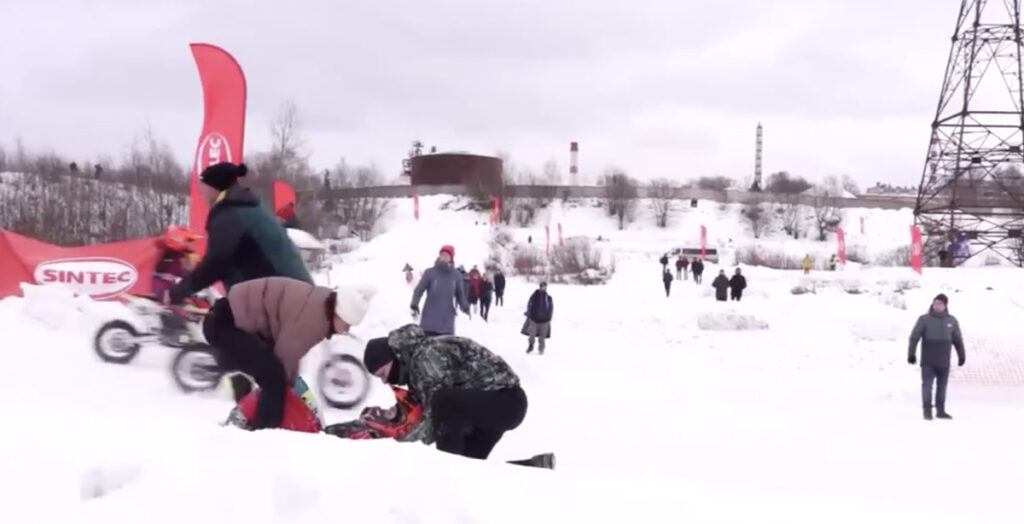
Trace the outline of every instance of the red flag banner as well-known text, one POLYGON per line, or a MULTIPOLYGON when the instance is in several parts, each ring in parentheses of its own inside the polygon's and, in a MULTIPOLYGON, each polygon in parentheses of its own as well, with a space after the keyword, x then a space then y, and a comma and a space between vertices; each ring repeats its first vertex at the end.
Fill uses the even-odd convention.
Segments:
POLYGON ((550 256, 550 226, 545 226, 546 236, 546 256, 550 256))
POLYGON ((274 210, 278 211, 290 204, 296 204, 296 196, 293 188, 287 182, 281 181, 273 181, 273 202, 274 210))
POLYGON ((204 231, 208 207, 199 195, 199 175, 207 166, 222 162, 242 163, 246 101, 246 83, 244 75, 237 61, 223 49, 209 44, 190 44, 191 50, 197 66, 203 91, 204 113, 203 125, 194 160, 190 183, 190 202, 189 227, 198 231, 204 231))
POLYGON ((558 236, 559 244, 560 246, 564 245, 563 238, 563 230, 562 225, 560 222, 557 224, 558 230, 558 236))
POLYGON ((498 224, 500 221, 500 212, 501 202, 498 197, 493 197, 492 202, 491 224, 498 224))
POLYGON ((412 194, 414 209, 414 219, 419 220, 420 213, 419 194, 412 194))
POLYGON ((701 224, 700 229, 700 251, 702 260, 706 256, 707 240, 707 230, 705 226, 701 224))
POLYGON ((845 240, 845 233, 842 227, 836 227, 835 230, 837 241, 838 257, 839 263, 845 265, 847 261, 846 245, 845 240))
POLYGON ((911 269, 920 274, 922 273, 923 261, 923 247, 921 230, 917 225, 910 226, 911 237, 910 260, 911 269))

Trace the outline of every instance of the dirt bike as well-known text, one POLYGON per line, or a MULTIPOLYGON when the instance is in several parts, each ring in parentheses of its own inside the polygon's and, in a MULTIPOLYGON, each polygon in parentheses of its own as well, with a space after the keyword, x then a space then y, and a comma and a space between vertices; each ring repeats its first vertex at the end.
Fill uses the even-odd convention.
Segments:
POLYGON ((103 361, 116 364, 126 364, 134 360, 144 346, 158 345, 180 350, 171 363, 172 376, 179 388, 186 392, 211 390, 218 386, 224 373, 218 369, 211 349, 202 334, 202 320, 215 297, 194 299, 182 306, 166 306, 154 297, 129 295, 121 300, 137 319, 136 324, 122 319, 111 320, 101 325, 94 338, 94 350, 103 361))

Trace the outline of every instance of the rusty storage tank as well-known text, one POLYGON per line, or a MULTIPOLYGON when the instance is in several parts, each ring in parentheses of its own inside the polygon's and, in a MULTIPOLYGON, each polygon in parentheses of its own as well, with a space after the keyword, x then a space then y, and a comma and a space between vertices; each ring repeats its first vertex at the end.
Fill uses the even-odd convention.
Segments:
POLYGON ((479 185, 486 187, 495 184, 500 184, 503 168, 502 159, 495 157, 469 154, 465 153, 435 153, 417 156, 411 159, 410 174, 410 184, 415 185, 479 185))

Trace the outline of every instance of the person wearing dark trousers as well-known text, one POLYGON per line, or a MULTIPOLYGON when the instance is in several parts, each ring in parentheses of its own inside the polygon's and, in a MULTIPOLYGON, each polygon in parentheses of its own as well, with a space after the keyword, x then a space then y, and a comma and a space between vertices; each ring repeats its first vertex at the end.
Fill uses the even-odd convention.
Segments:
POLYGON ((702 276, 704 269, 704 264, 702 260, 698 258, 695 258, 691 265, 691 269, 693 273, 694 279, 695 284, 700 285, 702 282, 702 276))
POLYGON ((503 300, 506 283, 505 275, 499 270, 494 273, 494 287, 495 305, 499 306, 503 306, 503 300))
POLYGON ((941 419, 953 419, 946 410, 946 396, 950 367, 952 348, 956 350, 959 366, 964 366, 966 359, 964 345, 958 320, 948 312, 948 296, 939 293, 934 299, 928 313, 919 317, 910 335, 908 363, 912 365, 917 364, 916 349, 921 341, 921 357, 920 361, 922 382, 921 386, 923 415, 925 420, 933 420, 933 407, 936 411, 935 416, 941 419), (935 395, 933 404, 933 386, 935 395))
POLYGON ((673 280, 673 276, 669 270, 665 268, 662 275, 662 278, 666 295, 666 297, 670 297, 670 291, 673 280))
POLYGON ((479 284, 480 291, 480 295, 479 299, 480 303, 480 317, 486 322, 488 319, 489 311, 491 306, 493 293, 493 285, 490 280, 490 276, 483 276, 479 284))
POLYGON ((663 270, 667 269, 667 268, 669 261, 668 255, 666 252, 659 260, 659 261, 663 268, 663 270))
POLYGON ((725 270, 720 270, 719 274, 715 279, 712 284, 715 289, 716 301, 727 301, 727 294, 730 284, 730 280, 725 274, 725 270))
MULTIPOLYGON (((396 439, 405 442, 421 441, 426 444, 435 444, 438 450, 471 458, 486 459, 505 433, 518 427, 527 415, 528 401, 518 376, 504 359, 471 339, 456 336, 427 337, 417 325, 410 324, 390 332, 387 337, 369 339, 363 355, 366 369, 389 385, 407 386, 410 394, 423 407, 422 418, 396 439)), ((514 463, 526 465, 535 465, 531 459, 514 463)))
POLYGON ((731 300, 737 301, 741 300, 743 291, 746 286, 746 279, 741 273, 740 268, 737 268, 734 275, 731 278, 729 282, 730 286, 730 294, 731 300))
POLYGON ((684 276, 686 273, 686 265, 685 258, 680 254, 675 263, 676 273, 676 280, 683 280, 684 276))
POLYGON ((528 301, 527 309, 524 315, 526 319, 520 333, 528 337, 527 355, 533 352, 535 339, 539 339, 539 355, 544 354, 547 339, 551 337, 551 323, 553 316, 553 299, 547 292, 547 282, 541 282, 528 301))

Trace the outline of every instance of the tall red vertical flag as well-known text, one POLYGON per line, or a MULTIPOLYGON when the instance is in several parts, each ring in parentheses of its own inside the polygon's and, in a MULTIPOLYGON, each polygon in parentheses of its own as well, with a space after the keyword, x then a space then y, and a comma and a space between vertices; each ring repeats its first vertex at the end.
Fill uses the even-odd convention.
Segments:
POLYGON ((419 220, 420 211, 419 198, 419 194, 412 194, 414 210, 414 219, 419 220))
POLYGON ((558 230, 558 236, 559 244, 560 246, 564 245, 563 238, 563 230, 562 225, 560 222, 557 224, 558 230))
POLYGON ((702 260, 706 256, 707 236, 707 230, 705 226, 701 224, 700 229, 700 251, 702 260))
POLYGON ((199 175, 207 166, 222 162, 242 163, 246 101, 246 83, 243 71, 235 59, 221 48, 207 44, 190 44, 191 50, 197 66, 202 86, 204 107, 204 121, 193 164, 190 185, 190 202, 189 227, 200 231, 204 231, 208 207, 199 196, 199 175))
POLYGON ((295 192, 292 186, 286 182, 277 180, 272 183, 273 201, 273 207, 275 212, 280 210, 289 204, 296 204, 296 197, 295 192))
POLYGON ((546 256, 549 256, 550 252, 550 226, 545 226, 546 236, 546 256))
POLYGON ((497 197, 492 197, 492 204, 491 223, 497 225, 500 221, 500 214, 501 200, 497 197))
POLYGON ((923 251, 922 236, 920 228, 915 225, 910 226, 911 237, 910 260, 911 269, 920 274, 922 273, 923 261, 923 251))
POLYGON ((847 261, 847 257, 845 239, 845 233, 842 227, 836 227, 835 230, 837 240, 838 248, 838 259, 841 264, 845 265, 847 261))

